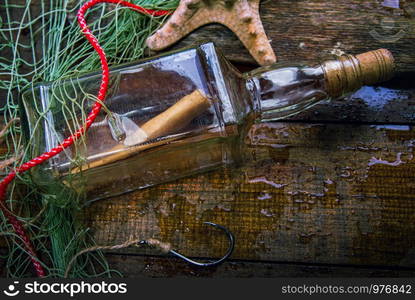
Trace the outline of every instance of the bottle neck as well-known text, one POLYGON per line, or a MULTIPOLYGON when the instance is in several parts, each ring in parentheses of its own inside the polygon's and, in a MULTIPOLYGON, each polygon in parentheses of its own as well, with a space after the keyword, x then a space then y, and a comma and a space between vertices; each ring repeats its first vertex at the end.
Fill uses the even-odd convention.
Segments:
POLYGON ((394 64, 393 58, 389 51, 381 49, 354 56, 346 55, 336 60, 327 61, 314 67, 300 66, 289 66, 275 65, 255 70, 247 75, 247 86, 251 93, 254 104, 254 110, 257 114, 259 121, 272 121, 288 117, 299 113, 323 101, 341 97, 353 92, 364 86, 384 81, 390 78, 393 74, 394 64))
POLYGON ((279 120, 301 112, 329 97, 325 89, 325 79, 323 67, 319 66, 315 67, 294 66, 286 67, 279 65, 275 65, 270 67, 260 68, 248 74, 247 86, 250 91, 253 98, 254 110, 257 116, 257 120, 263 122, 279 120))

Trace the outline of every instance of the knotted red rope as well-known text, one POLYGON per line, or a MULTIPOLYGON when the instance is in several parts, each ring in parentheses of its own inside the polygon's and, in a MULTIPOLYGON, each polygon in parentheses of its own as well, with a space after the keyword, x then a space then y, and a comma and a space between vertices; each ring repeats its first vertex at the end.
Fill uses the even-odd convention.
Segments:
POLYGON ((85 14, 88 9, 99 3, 113 3, 128 7, 141 13, 156 16, 170 15, 170 11, 162 10, 156 10, 146 9, 126 1, 114 0, 90 0, 79 9, 77 16, 78 22, 82 32, 99 56, 101 61, 102 77, 99 91, 97 96, 98 100, 94 104, 89 114, 83 127, 79 128, 74 134, 67 138, 60 144, 54 148, 23 164, 7 175, 0 183, 0 205, 4 214, 16 233, 21 239, 24 246, 29 255, 38 276, 45 277, 45 272, 40 261, 37 256, 29 237, 26 233, 22 224, 5 206, 6 193, 8 185, 13 181, 17 174, 23 173, 60 153, 66 148, 70 146, 87 131, 96 118, 100 111, 106 96, 109 80, 109 73, 108 64, 105 53, 95 37, 86 25, 85 14))

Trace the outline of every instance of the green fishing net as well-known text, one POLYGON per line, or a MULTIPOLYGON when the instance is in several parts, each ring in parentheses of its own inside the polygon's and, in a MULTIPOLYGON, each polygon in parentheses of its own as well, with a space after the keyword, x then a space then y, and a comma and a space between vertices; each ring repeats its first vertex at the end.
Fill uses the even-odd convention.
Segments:
MULTIPOLYGON (((76 20, 77 9, 86 1, 72 0, 2 0, 0 4, 0 97, 2 120, 5 124, 9 121, 19 117, 19 95, 25 90, 40 82, 60 80, 101 68, 98 56, 81 33, 76 20)), ((94 244, 78 215, 83 203, 82 194, 61 192, 61 186, 52 180, 47 187, 40 188, 33 183, 30 174, 21 175, 9 188, 7 206, 23 223, 44 265, 49 277, 62 277, 72 257, 81 250, 94 244)), ((105 51, 110 66, 136 60, 144 55, 145 39, 161 25, 165 17, 149 17, 123 7, 111 4, 100 4, 91 9, 87 15, 89 26, 105 51)), ((33 270, 28 256, 13 229, 4 216, 0 213, 0 247, 9 249, 0 257, 6 261, 6 276, 17 277, 33 276, 33 270)), ((7 151, 0 160, 17 160, 1 171, 3 177, 13 168, 32 157, 31 137, 24 139, 19 122, 14 122, 7 132, 7 137, 2 142, 7 151)), ((119 276, 118 272, 110 269, 102 253, 92 252, 77 259, 70 272, 70 277, 119 276)), ((61 97, 59 102, 65 115, 65 120, 70 130, 80 127, 79 119, 72 116, 81 108, 65 97, 61 97)), ((132 3, 151 9, 176 9, 179 0, 131 0, 132 3)), ((40 114, 37 127, 41 125, 44 115, 40 114)), ((92 99, 95 95, 84 95, 92 99)), ((88 112, 84 111, 84 118, 88 112)))

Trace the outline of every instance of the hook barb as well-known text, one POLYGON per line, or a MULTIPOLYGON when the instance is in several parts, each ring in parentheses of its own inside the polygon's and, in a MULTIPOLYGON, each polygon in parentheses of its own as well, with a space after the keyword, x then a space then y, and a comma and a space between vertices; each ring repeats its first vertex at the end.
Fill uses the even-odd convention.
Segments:
POLYGON ((204 224, 210 225, 223 231, 227 236, 229 244, 227 251, 224 256, 217 260, 203 263, 204 262, 198 262, 191 259, 181 254, 174 250, 171 250, 168 252, 175 256, 180 258, 185 261, 193 265, 199 266, 202 267, 209 267, 217 265, 221 263, 227 259, 232 253, 234 249, 235 243, 235 239, 233 235, 226 227, 210 222, 204 222, 204 224))

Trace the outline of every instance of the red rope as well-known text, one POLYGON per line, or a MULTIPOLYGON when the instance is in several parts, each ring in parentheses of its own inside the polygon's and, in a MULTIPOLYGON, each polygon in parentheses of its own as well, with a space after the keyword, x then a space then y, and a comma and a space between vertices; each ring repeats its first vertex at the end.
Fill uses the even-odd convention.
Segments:
POLYGON ((85 14, 88 9, 99 3, 113 3, 128 7, 141 13, 148 14, 154 16, 161 16, 170 14, 170 11, 162 10, 156 10, 146 9, 126 1, 114 0, 90 0, 79 9, 77 16, 78 22, 82 32, 99 56, 101 61, 102 77, 98 95, 98 99, 94 104, 89 114, 83 127, 79 128, 73 135, 67 138, 58 146, 23 164, 14 171, 8 174, 0 183, 0 205, 4 214, 16 233, 21 239, 24 245, 25 249, 28 253, 38 276, 45 277, 45 272, 38 258, 30 240, 24 229, 22 224, 5 206, 6 193, 8 185, 12 182, 18 173, 22 173, 40 164, 63 151, 66 148, 70 146, 87 131, 96 118, 100 111, 102 106, 101 102, 105 100, 109 81, 109 73, 108 64, 105 53, 95 37, 86 25, 85 14))

